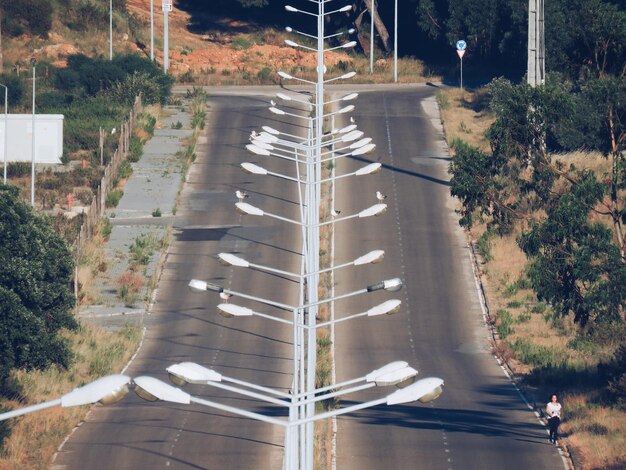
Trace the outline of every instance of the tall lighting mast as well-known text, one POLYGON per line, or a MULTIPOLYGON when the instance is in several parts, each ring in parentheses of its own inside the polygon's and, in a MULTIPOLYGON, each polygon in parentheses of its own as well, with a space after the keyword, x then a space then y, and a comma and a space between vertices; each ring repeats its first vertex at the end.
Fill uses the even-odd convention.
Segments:
POLYGON ((529 0, 528 40, 528 52, 527 83, 534 87, 545 83, 545 47, 544 24, 544 0, 529 0))

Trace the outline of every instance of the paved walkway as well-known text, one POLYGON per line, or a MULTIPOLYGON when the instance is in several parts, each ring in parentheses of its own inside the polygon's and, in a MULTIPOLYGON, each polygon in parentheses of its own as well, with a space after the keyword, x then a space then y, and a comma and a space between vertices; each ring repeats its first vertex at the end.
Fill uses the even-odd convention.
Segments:
POLYGON ((183 179, 183 164, 177 153, 186 150, 186 140, 192 133, 189 113, 180 109, 187 109, 188 103, 183 100, 183 106, 166 106, 159 121, 161 129, 155 129, 153 137, 145 143, 143 156, 138 162, 132 163, 133 173, 126 182, 123 195, 117 207, 106 210, 113 227, 106 248, 107 271, 97 276, 91 288, 99 302, 95 305, 81 306, 78 316, 83 321, 88 321, 109 328, 119 327, 127 323, 141 323, 149 300, 149 280, 156 276, 161 252, 159 248, 161 241, 165 239, 175 215, 176 198, 183 179), (148 240, 158 246, 151 255, 146 268, 139 272, 146 281, 135 305, 129 306, 117 296, 117 278, 130 269, 131 255, 129 248, 138 239, 148 240), (171 128, 179 122, 183 124, 181 129, 171 128), (160 217, 152 215, 158 210, 162 213, 160 217))

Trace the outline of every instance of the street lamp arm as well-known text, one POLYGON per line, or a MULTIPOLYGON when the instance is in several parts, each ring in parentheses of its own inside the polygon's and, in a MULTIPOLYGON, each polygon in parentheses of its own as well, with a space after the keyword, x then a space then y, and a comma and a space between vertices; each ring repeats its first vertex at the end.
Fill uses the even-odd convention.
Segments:
POLYGON ((6 412, 0 414, 0 421, 2 421, 23 415, 49 408, 61 405, 61 398, 52 400, 46 402, 25 407, 6 412))
POLYGON ((229 391, 252 398, 253 398, 270 403, 280 406, 290 407, 291 403, 288 401, 275 398, 265 395, 253 392, 237 387, 230 386, 219 382, 207 381, 206 384, 213 387, 229 391))
POLYGON ((203 399, 194 396, 190 396, 190 402, 213 408, 230 413, 260 421, 285 427, 286 427, 290 424, 286 420, 276 419, 257 413, 244 410, 234 407, 203 399))
POLYGON ((311 417, 296 420, 289 423, 290 426, 297 426, 341 415, 364 409, 388 403, 387 402, 387 397, 354 405, 351 406, 333 410, 315 415, 311 417))

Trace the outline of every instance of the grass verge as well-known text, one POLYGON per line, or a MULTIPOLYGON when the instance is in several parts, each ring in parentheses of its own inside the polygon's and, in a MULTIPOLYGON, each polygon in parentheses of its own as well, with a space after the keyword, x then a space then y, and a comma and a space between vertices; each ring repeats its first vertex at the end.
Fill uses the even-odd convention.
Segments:
MULTIPOLYGON (((602 364, 609 361, 620 343, 610 338, 624 337, 617 334, 594 340, 584 336, 570 318, 561 318, 555 315, 549 305, 538 301, 525 276, 526 258, 515 241, 519 231, 503 238, 488 232, 485 225, 477 224, 470 232, 470 237, 477 242, 478 251, 481 256, 480 270, 494 316, 496 335, 495 351, 506 361, 530 402, 539 410, 543 409, 551 392, 559 393, 564 409, 564 420, 561 429, 565 444, 571 448, 581 469, 623 468, 626 464, 626 410, 606 405, 600 385, 602 364)), ((488 94, 483 88, 472 92, 451 89, 439 91, 437 97, 448 144, 458 138, 489 152, 489 144, 483 133, 493 121, 487 107, 488 94)), ((573 163, 602 175, 608 162, 599 155, 585 151, 552 156, 566 165, 573 163)))

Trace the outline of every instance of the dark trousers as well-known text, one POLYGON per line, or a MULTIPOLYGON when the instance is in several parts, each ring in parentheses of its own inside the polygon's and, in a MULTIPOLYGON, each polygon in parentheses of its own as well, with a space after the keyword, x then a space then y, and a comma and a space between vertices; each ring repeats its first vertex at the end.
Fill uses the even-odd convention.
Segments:
POLYGON ((550 440, 554 442, 558 439, 558 429, 560 422, 560 418, 558 417, 551 417, 548 421, 549 430, 550 436, 550 440))

